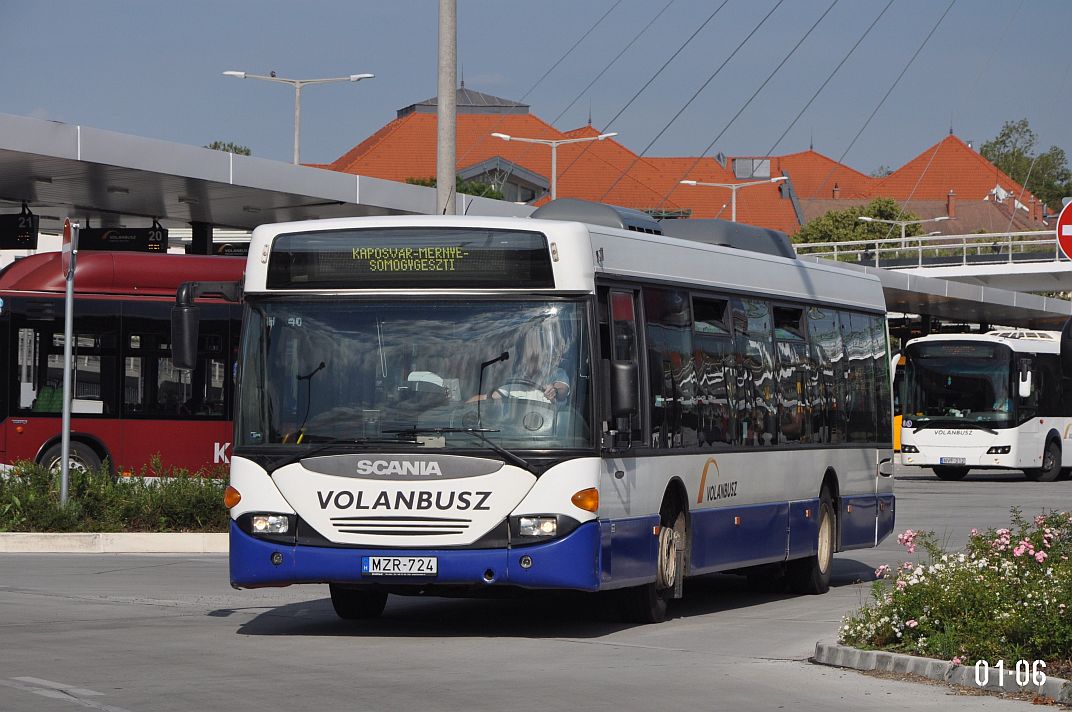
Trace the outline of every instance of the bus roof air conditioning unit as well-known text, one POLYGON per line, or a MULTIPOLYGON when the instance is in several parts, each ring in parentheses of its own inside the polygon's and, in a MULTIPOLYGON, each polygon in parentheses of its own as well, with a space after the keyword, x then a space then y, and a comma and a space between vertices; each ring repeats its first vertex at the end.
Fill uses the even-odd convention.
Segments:
POLYGON ((530 218, 573 221, 652 234, 664 234, 660 223, 641 211, 623 207, 576 199, 562 198, 550 202, 534 211, 530 218))
POLYGON ((792 259, 796 259, 796 253, 785 233, 779 231, 717 219, 664 220, 661 224, 662 234, 670 237, 767 254, 792 259))

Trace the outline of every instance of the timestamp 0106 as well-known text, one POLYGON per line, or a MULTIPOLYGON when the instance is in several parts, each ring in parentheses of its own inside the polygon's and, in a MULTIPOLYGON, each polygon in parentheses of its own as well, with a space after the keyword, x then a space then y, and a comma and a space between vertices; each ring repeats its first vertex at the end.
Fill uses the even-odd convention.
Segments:
POLYGON ((1004 687, 1006 675, 1012 677, 1018 687, 1023 688, 1029 685, 1040 687, 1046 682, 1046 675, 1044 671, 1047 666, 1045 661, 1039 660, 1030 661, 1024 660, 1017 661, 1014 666, 1007 666, 1004 660, 999 660, 993 666, 986 660, 978 660, 975 665, 975 682, 978 687, 985 687, 990 684, 992 671, 997 675, 996 684, 1004 687))

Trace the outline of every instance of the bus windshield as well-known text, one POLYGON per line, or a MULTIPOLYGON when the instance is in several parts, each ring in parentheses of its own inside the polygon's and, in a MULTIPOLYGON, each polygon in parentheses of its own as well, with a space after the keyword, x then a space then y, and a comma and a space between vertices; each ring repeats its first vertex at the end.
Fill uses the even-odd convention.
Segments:
POLYGON ((903 410, 904 418, 918 424, 934 421, 950 421, 984 423, 991 427, 1008 427, 1015 423, 1013 410, 1016 401, 1012 396, 1012 352, 1008 347, 998 344, 967 342, 933 342, 924 344, 912 344, 907 347, 903 410))
POLYGON ((591 383, 585 302, 560 300, 400 300, 280 299, 252 300, 245 314, 237 446, 321 447, 325 443, 356 443, 378 448, 439 448, 478 449, 490 446, 541 450, 592 447, 589 406, 591 383))

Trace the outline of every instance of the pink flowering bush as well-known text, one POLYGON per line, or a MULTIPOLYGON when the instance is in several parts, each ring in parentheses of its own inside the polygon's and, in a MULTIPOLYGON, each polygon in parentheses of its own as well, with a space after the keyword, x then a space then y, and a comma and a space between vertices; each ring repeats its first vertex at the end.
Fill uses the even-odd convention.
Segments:
POLYGON ((897 537, 910 555, 922 548, 919 558, 894 567, 883 565, 876 569, 871 603, 845 618, 839 633, 840 642, 857 647, 895 651, 972 664, 977 660, 1044 660, 1054 670, 1072 671, 1072 514, 1060 512, 1039 515, 1029 522, 1014 508, 1010 527, 981 532, 973 528, 964 551, 950 554, 937 545, 933 532, 905 531, 897 537))

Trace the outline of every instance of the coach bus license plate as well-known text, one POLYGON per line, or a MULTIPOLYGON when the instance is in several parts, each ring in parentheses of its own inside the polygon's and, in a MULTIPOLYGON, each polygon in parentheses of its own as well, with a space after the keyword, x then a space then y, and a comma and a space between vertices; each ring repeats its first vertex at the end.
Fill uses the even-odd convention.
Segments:
POLYGON ((940 464, 961 465, 966 464, 966 457, 940 457, 940 464))
POLYGON ((361 571, 363 575, 404 575, 435 576, 437 572, 437 557, 399 556, 373 556, 361 558, 361 571))

